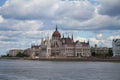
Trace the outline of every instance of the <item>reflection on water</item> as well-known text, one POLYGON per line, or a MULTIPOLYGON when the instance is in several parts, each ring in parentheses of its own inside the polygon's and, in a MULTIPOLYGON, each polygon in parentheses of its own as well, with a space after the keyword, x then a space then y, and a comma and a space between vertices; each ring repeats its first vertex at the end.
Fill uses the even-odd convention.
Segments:
POLYGON ((67 62, 43 61, 37 61, 19 60, 0 60, 0 80, 120 80, 120 63, 104 62, 67 62))

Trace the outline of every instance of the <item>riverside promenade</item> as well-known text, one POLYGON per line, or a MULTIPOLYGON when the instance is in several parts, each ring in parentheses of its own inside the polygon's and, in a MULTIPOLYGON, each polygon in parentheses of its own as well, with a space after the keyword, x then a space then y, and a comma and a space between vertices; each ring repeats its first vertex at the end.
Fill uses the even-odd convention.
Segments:
POLYGON ((4 59, 13 60, 34 60, 47 61, 86 61, 99 62, 120 62, 120 57, 101 57, 103 58, 99 57, 91 57, 77 58, 73 57, 65 58, 56 57, 48 58, 31 58, 23 57, 25 58, 21 57, 23 58, 19 57, 1 57, 0 59, 4 59))

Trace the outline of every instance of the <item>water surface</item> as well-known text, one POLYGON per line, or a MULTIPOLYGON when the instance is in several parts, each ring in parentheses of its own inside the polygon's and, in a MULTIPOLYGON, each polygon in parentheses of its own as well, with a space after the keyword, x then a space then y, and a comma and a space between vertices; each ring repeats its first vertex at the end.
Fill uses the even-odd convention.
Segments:
POLYGON ((0 60, 0 80, 120 80, 120 63, 106 62, 69 62, 51 61, 41 61, 17 60, 0 60))

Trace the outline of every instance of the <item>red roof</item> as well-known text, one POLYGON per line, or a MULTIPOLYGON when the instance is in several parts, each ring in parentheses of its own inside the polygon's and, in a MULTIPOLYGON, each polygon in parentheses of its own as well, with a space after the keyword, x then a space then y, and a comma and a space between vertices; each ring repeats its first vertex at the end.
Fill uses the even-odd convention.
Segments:
POLYGON ((55 31, 52 36, 53 37, 61 37, 60 33, 57 31, 55 31))
POLYGON ((54 31, 54 34, 53 32, 52 37, 61 37, 61 35, 57 29, 57 25, 56 27, 56 31, 54 31))

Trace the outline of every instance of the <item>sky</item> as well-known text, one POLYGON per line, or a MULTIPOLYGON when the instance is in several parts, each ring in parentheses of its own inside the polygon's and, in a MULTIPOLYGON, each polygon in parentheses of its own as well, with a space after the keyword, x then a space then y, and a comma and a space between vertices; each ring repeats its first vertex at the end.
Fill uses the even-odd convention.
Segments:
POLYGON ((30 48, 32 44, 34 44, 39 45, 42 37, 45 39, 49 34, 50 38, 52 34, 55 29, 56 25, 57 24, 59 32, 60 32, 62 36, 64 34, 67 38, 68 34, 69 36, 74 35, 74 40, 85 41, 87 42, 89 39, 90 45, 90 46, 94 46, 96 43, 100 47, 112 47, 112 40, 115 39, 120 38, 120 4, 119 6, 120 0, 0 0, 0 55, 6 54, 10 49, 23 49, 30 48))

